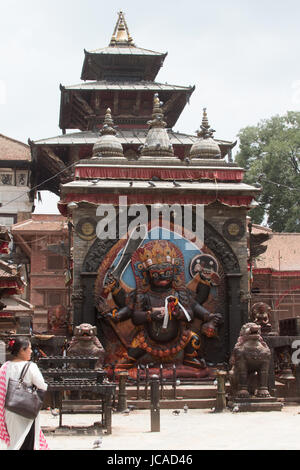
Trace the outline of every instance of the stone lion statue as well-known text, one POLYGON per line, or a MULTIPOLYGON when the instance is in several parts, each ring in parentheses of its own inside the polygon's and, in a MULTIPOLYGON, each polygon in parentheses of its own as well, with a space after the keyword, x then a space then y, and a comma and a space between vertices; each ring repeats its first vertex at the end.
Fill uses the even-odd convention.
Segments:
POLYGON ((230 361, 231 369, 229 374, 230 382, 230 392, 231 396, 241 398, 247 398, 251 395, 258 397, 270 397, 268 386, 268 378, 271 356, 271 352, 261 335, 261 326, 255 323, 247 323, 242 326, 238 340, 233 350, 230 361))
POLYGON ((69 347, 67 351, 67 356, 80 357, 78 356, 87 357, 98 357, 99 359, 95 367, 102 367, 104 360, 105 353, 104 349, 97 336, 97 327, 87 323, 84 323, 80 325, 75 327, 74 334, 70 343, 69 347))

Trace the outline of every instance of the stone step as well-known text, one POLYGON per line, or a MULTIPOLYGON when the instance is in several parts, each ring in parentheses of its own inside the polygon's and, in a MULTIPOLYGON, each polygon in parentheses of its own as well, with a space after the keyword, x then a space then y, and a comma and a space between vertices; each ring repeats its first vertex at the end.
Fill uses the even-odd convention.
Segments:
MULTIPOLYGON (((216 398, 216 386, 208 386, 194 387, 185 386, 176 389, 176 399, 182 398, 182 399, 186 398, 195 399, 216 398)), ((174 389, 171 387, 164 387, 162 394, 163 398, 167 398, 170 399, 174 398, 174 389)), ((137 399, 137 388, 132 388, 130 389, 126 388, 127 395, 127 399, 137 399)), ((139 392, 139 398, 144 399, 146 395, 145 387, 140 387, 139 392)), ((148 399, 150 395, 150 387, 148 387, 147 392, 148 399)), ((160 395, 161 397, 161 390, 160 395)))
MULTIPOLYGON (((161 409, 175 409, 182 410, 185 404, 191 409, 210 409, 215 406, 216 400, 212 398, 212 399, 205 398, 203 399, 192 399, 179 399, 175 400, 169 399, 161 399, 159 403, 161 409)), ((138 409, 150 409, 150 400, 127 400, 127 406, 133 405, 138 409)))

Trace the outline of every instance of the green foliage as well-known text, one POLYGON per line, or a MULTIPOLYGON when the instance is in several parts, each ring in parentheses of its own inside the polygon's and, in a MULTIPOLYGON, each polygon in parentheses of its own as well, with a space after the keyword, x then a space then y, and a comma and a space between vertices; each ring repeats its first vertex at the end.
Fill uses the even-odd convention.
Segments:
POLYGON ((254 223, 266 222, 273 231, 280 232, 300 232, 300 112, 288 112, 283 116, 276 115, 267 120, 263 120, 256 126, 249 126, 241 130, 239 134, 240 144, 240 149, 235 159, 236 163, 246 169, 245 182, 250 184, 261 183, 262 191, 258 199, 259 206, 251 211, 250 215, 254 223))

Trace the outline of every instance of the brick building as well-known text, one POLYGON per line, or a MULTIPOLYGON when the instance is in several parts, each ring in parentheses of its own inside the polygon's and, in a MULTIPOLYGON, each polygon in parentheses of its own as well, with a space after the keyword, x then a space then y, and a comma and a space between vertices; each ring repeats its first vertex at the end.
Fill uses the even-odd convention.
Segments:
POLYGON ((6 136, 0 134, 0 224, 9 227, 15 223, 30 217, 33 205, 33 196, 30 192, 31 164, 31 155, 29 146, 6 136))
POLYGON ((300 316, 300 233, 276 233, 267 228, 252 224, 252 233, 260 233, 267 232, 270 236, 269 240, 265 243, 267 250, 255 260, 253 268, 253 276, 251 304, 260 301, 268 303, 272 308, 275 320, 300 316))
POLYGON ((62 216, 56 215, 33 214, 31 219, 13 225, 12 229, 12 233, 14 240, 16 254, 20 256, 25 256, 24 260, 26 265, 28 289, 28 299, 34 307, 33 324, 33 329, 38 332, 47 331, 49 326, 49 314, 53 309, 58 308, 61 313, 66 314, 70 300, 70 293, 66 283, 66 279, 68 268, 68 228, 66 219, 62 216))

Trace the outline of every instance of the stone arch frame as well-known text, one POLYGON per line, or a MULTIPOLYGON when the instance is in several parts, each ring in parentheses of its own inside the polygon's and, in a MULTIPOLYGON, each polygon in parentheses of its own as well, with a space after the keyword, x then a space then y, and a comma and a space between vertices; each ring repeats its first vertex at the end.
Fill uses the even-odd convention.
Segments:
POLYGON ((230 245, 224 238, 209 222, 205 221, 204 243, 208 248, 212 250, 221 262, 226 277, 227 299, 227 311, 224 320, 224 347, 226 350, 226 361, 229 361, 230 356, 240 332, 241 326, 247 321, 248 307, 247 302, 241 302, 241 294, 240 283, 242 275, 238 258, 230 245))
MULTIPOLYGON (((226 280, 227 300, 224 322, 223 348, 225 352, 223 360, 228 361, 232 350, 239 335, 240 329, 242 325, 247 319, 247 305, 242 305, 240 298, 240 282, 242 275, 238 259, 231 246, 224 238, 209 222, 205 221, 204 242, 207 247, 217 256, 222 265, 225 275, 226 280)), ((82 265, 81 280, 82 292, 86 294, 81 295, 77 304, 77 315, 74 307, 74 323, 78 324, 82 322, 95 323, 94 286, 99 266, 102 261, 110 249, 118 242, 118 238, 111 240, 101 240, 97 238, 90 247, 86 255, 82 265)), ((105 339, 100 336, 100 340, 105 343, 105 339)))
POLYGON ((206 221, 205 220, 204 233, 204 242, 206 246, 210 249, 217 255, 221 262, 224 270, 226 274, 231 273, 240 274, 240 267, 238 259, 231 247, 221 234, 206 221))
MULTIPOLYGON (((215 253, 221 261, 223 268, 226 273, 231 273, 240 274, 240 267, 238 259, 231 247, 221 234, 206 221, 205 222, 205 237, 204 239, 205 245, 215 253)), ((96 238, 96 239, 89 249, 82 264, 82 272, 97 272, 100 264, 110 249, 118 242, 118 238, 111 240, 103 240, 96 238)))

